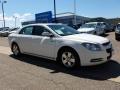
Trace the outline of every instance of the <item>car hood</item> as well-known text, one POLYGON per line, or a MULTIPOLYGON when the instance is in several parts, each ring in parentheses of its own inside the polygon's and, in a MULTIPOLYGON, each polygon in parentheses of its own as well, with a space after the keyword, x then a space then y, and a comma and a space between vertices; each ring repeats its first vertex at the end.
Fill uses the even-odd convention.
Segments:
POLYGON ((81 32, 87 32, 95 30, 95 28, 79 28, 78 31, 81 32))
POLYGON ((10 31, 1 31, 2 33, 6 33, 10 31))
POLYGON ((18 31, 10 31, 10 33, 16 33, 18 31))
POLYGON ((105 43, 110 41, 106 38, 99 36, 88 34, 78 34, 74 35, 65 36, 62 38, 69 40, 77 41, 82 43, 82 42, 95 43, 103 44, 104 43, 105 43))

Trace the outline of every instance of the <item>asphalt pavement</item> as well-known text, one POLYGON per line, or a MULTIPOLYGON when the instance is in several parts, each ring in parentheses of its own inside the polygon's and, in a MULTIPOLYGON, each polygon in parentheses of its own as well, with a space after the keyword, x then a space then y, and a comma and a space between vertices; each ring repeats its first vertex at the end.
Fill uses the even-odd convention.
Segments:
POLYGON ((24 55, 18 58, 15 58, 12 54, 10 50, 7 38, 3 37, 0 37, 0 90, 120 90, 120 42, 116 41, 114 37, 114 33, 112 31, 111 33, 107 33, 104 37, 106 37, 110 39, 113 44, 114 49, 115 51, 113 56, 111 60, 107 63, 101 65, 90 67, 80 67, 76 69, 68 69, 63 67, 54 61, 49 60, 41 58, 39 58, 27 55, 24 55))

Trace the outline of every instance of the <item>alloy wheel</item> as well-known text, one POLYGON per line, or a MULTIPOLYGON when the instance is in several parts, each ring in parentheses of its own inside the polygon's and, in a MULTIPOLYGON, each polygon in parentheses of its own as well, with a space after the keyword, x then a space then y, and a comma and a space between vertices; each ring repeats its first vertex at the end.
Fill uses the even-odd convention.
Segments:
POLYGON ((70 52, 64 52, 62 55, 62 61, 63 65, 69 68, 74 67, 76 62, 75 60, 75 56, 70 52))
POLYGON ((13 54, 16 56, 18 56, 20 53, 19 48, 15 43, 12 47, 13 54))

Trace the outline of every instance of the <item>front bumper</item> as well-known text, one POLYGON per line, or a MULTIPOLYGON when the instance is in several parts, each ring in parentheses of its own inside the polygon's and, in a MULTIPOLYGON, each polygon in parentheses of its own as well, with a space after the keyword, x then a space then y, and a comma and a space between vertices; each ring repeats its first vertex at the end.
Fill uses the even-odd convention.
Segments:
POLYGON ((96 52, 89 51, 87 52, 83 52, 85 53, 80 56, 81 66, 92 66, 101 64, 106 62, 109 61, 113 54, 113 48, 111 47, 112 48, 105 49, 102 51, 96 52))

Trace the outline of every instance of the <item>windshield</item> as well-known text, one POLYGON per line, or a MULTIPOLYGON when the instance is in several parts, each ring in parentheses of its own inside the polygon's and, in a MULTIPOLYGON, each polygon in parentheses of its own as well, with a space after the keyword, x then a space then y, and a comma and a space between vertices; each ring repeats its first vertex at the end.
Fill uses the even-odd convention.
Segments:
POLYGON ((96 26, 96 24, 85 24, 80 27, 82 28, 95 28, 96 26))
POLYGON ((68 26, 64 25, 48 25, 48 27, 50 27, 53 31, 62 36, 72 35, 75 34, 79 34, 79 32, 72 28, 68 26))

